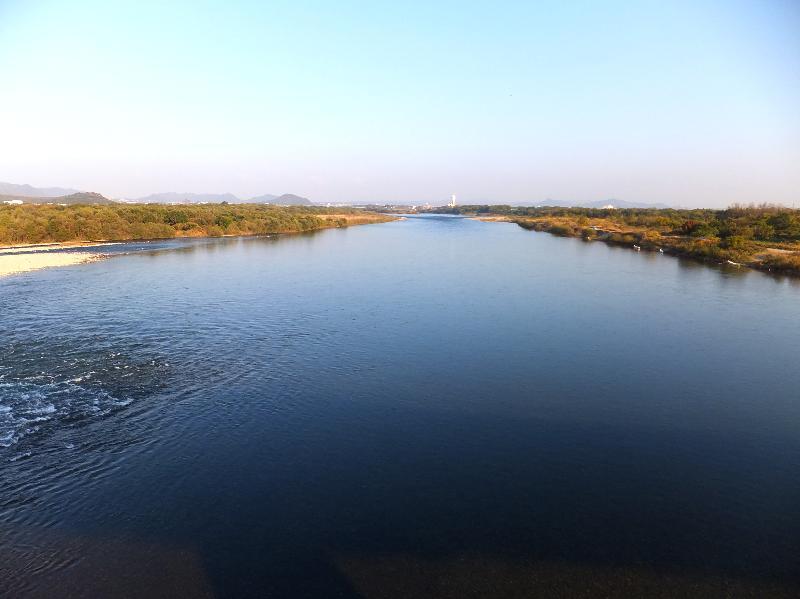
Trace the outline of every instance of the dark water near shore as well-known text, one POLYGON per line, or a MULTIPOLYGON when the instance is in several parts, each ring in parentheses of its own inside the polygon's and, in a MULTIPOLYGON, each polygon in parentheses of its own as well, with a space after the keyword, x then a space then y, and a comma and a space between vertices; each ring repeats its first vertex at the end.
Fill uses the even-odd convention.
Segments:
POLYGON ((473 596, 793 596, 800 592, 800 284, 752 272, 716 269, 667 257, 525 231, 514 225, 432 217, 295 236, 114 246, 115 257, 103 262, 0 279, 0 597, 104 596, 341 597, 473 596))

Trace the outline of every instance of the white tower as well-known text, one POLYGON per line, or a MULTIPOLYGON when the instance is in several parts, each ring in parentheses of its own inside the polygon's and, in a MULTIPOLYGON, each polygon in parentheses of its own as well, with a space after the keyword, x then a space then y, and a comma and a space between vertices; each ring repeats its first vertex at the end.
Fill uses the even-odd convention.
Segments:
POLYGON ((448 207, 454 208, 456 205, 456 195, 452 193, 451 198, 448 204, 448 207))

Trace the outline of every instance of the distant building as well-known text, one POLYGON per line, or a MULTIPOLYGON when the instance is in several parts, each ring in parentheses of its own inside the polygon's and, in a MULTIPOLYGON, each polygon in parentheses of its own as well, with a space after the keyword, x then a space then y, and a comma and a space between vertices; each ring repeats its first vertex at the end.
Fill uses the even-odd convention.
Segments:
POLYGON ((451 198, 448 204, 448 207, 453 208, 456 206, 456 195, 452 193, 451 198))
POLYGON ((23 201, 21 200, 7 200, 2 202, 5 204, 10 205, 19 205, 23 204, 23 201))
POLYGON ((602 206, 601 209, 616 209, 614 205, 610 204, 609 204, 602 206))

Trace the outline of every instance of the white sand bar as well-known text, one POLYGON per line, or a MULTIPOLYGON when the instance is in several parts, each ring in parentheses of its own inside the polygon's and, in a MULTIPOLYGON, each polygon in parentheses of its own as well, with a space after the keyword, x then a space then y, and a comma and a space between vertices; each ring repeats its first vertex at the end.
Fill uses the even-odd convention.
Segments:
POLYGON ((49 252, 72 248, 93 248, 114 245, 118 245, 123 242, 77 242, 75 243, 53 243, 31 244, 12 246, 0 246, 0 254, 27 252, 49 252))
POLYGON ((0 255, 0 277, 36 270, 52 267, 60 267, 86 263, 101 259, 103 256, 99 254, 86 252, 39 252, 35 253, 15 254, 0 255))

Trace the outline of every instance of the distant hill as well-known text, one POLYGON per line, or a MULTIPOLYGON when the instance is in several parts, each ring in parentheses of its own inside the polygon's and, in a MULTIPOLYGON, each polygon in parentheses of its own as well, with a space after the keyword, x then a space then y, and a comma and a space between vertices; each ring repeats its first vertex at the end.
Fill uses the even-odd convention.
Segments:
POLYGON ((605 201, 599 201, 580 204, 581 207, 593 208, 597 208, 610 205, 616 208, 639 208, 662 209, 671 208, 667 205, 662 203, 649 204, 651 203, 631 202, 620 200, 610 199, 605 201))
POLYGON ((309 199, 292 194, 284 194, 271 201, 272 204, 279 205, 314 205, 309 199))
POLYGON ((211 193, 187 193, 165 192, 129 200, 129 202, 142 203, 176 203, 187 204, 228 202, 229 204, 248 203, 269 203, 283 205, 313 205, 310 200, 291 194, 285 194, 281 196, 266 194, 246 199, 242 199, 230 193, 215 194, 211 193))
POLYGON ((629 208, 658 209, 665 209, 671 207, 661 203, 652 204, 639 202, 631 202, 613 199, 604 200, 589 202, 563 202, 548 200, 541 205, 548 206, 577 207, 590 208, 602 208, 608 206, 621 209, 629 208))
POLYGON ((45 198, 66 196, 78 193, 80 192, 74 189, 54 187, 48 188, 38 188, 25 184, 16 184, 4 182, 0 182, 0 195, 5 196, 13 196, 23 198, 45 198))
POLYGON ((0 202, 21 202, 25 204, 64 204, 68 205, 87 204, 96 204, 109 205, 117 203, 99 194, 92 192, 78 192, 71 195, 50 197, 29 197, 17 195, 0 195, 0 202))
POLYGON ((56 197, 31 199, 30 203, 37 203, 39 204, 48 203, 73 205, 80 204, 91 204, 112 205, 117 203, 100 194, 92 192, 80 192, 69 195, 56 197))
POLYGON ((249 200, 245 200, 242 202, 251 203, 274 203, 278 196, 270 194, 266 194, 251 198, 249 200))
POLYGON ((217 194, 211 193, 197 194, 199 193, 187 193, 166 192, 152 194, 147 196, 130 200, 129 201, 137 203, 184 203, 188 204, 201 203, 220 203, 224 201, 231 203, 237 203, 240 201, 235 195, 228 193, 217 194))
MULTIPOLYGON (((265 194, 247 199, 242 199, 231 193, 195 193, 161 192, 138 198, 122 200, 127 203, 191 204, 208 203, 250 204, 267 203, 278 205, 314 205, 309 199, 292 194, 284 194, 280 196, 272 194, 265 194)), ((38 188, 27 185, 0 182, 0 201, 21 201, 25 203, 65 203, 69 204, 82 203, 115 203, 99 194, 82 192, 73 189, 56 187, 48 188, 38 188)))
POLYGON ((621 209, 629 208, 656 209, 666 209, 674 207, 661 203, 653 203, 635 202, 613 199, 594 201, 564 201, 549 199, 542 201, 528 201, 506 202, 495 200, 481 198, 465 200, 461 205, 507 205, 525 207, 547 206, 552 207, 571 207, 594 208, 602 208, 609 205, 621 209))

